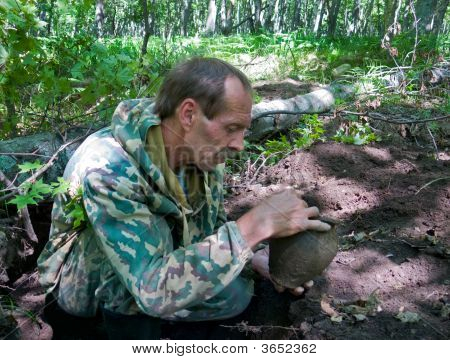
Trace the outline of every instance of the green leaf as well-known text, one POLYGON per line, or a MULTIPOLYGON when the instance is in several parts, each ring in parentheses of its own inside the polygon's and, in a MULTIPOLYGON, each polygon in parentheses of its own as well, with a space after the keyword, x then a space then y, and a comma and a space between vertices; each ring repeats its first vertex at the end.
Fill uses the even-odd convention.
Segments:
POLYGON ((18 167, 22 170, 18 173, 25 173, 33 170, 37 170, 41 168, 44 165, 42 164, 41 164, 39 160, 36 160, 34 163, 28 162, 18 165, 18 167))
POLYGON ((53 189, 51 185, 44 183, 42 179, 40 179, 34 183, 30 190, 30 194, 34 195, 32 196, 37 196, 43 194, 47 194, 51 193, 53 189))
POLYGON ((28 53, 23 59, 22 65, 35 65, 36 63, 36 61, 34 61, 34 56, 32 53, 28 53))
POLYGON ((354 136, 353 140, 353 144, 357 145, 361 145, 365 144, 365 142, 364 138, 361 138, 359 133, 358 133, 354 136))
POLYGON ((85 213, 83 207, 79 204, 75 204, 73 210, 71 211, 67 214, 67 218, 69 218, 73 220, 74 222, 74 226, 72 227, 76 228, 80 226, 82 222, 84 222, 86 219, 85 213))
POLYGON ((370 310, 364 307, 352 304, 351 305, 345 306, 342 310, 348 314, 357 315, 366 315, 368 312, 370 310))
POLYGON ((59 177, 57 178, 58 182, 54 182, 50 184, 53 186, 52 196, 55 196, 59 194, 63 194, 67 193, 70 187, 70 182, 61 177, 59 177))
POLYGON ((79 79, 78 80, 83 78, 83 68, 84 64, 79 62, 75 64, 70 71, 73 78, 79 79))
POLYGON ((363 321, 367 319, 367 318, 364 314, 360 314, 356 313, 358 314, 353 314, 353 315, 357 321, 363 321))
POLYGON ((8 202, 8 204, 14 204, 16 205, 18 210, 20 210, 24 208, 28 205, 38 205, 31 194, 26 194, 24 195, 18 195, 13 199, 8 202))
POLYGON ((132 73, 130 69, 124 68, 117 73, 117 79, 121 84, 125 84, 129 82, 130 81, 132 77, 132 73))
POLYGON ((121 53, 117 55, 117 59, 123 62, 124 62, 128 63, 132 61, 132 59, 127 55, 123 53, 121 53))

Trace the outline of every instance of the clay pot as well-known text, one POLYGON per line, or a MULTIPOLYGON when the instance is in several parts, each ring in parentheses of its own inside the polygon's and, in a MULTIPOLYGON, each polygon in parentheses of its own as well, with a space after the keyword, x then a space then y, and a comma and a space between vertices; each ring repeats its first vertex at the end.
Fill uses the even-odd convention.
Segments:
POLYGON ((327 232, 305 231, 285 238, 275 239, 271 240, 269 244, 270 248, 269 257, 269 268, 271 277, 274 282, 279 285, 288 288, 295 288, 321 274, 325 268, 329 265, 337 253, 338 249, 338 240, 335 229, 336 221, 328 218, 319 219, 332 225, 332 229, 327 232))

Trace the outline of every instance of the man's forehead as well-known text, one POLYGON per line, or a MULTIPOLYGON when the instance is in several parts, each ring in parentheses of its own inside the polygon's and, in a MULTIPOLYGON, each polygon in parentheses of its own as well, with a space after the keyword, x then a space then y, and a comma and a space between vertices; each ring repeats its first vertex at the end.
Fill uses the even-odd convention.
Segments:
POLYGON ((223 125, 228 126, 235 126, 243 128, 249 128, 251 124, 251 113, 249 112, 242 112, 229 111, 222 113, 222 116, 219 116, 220 121, 223 125))
POLYGON ((240 79, 236 77, 229 77, 225 80, 224 87, 224 97, 227 102, 237 103, 241 103, 244 105, 252 102, 252 97, 251 93, 246 89, 240 79))

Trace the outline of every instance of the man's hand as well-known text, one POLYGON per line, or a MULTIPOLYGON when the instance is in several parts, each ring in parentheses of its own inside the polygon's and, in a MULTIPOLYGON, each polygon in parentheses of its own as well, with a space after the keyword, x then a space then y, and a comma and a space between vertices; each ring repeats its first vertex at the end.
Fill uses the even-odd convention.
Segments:
POLYGON ((308 205, 301 197, 301 193, 291 187, 287 187, 280 192, 273 195, 267 198, 236 221, 241 233, 248 243, 252 247, 265 240, 271 238, 277 238, 289 236, 305 230, 326 231, 330 230, 331 226, 327 223, 312 219, 319 216, 319 211, 317 207, 308 207, 308 205))
MULTIPOLYGON (((269 269, 269 247, 267 246, 260 250, 255 253, 252 259, 252 268, 262 276, 272 281, 273 284, 276 291, 281 292, 287 290, 271 280, 269 269)), ((298 296, 302 295, 305 291, 313 286, 314 282, 311 280, 304 284, 293 289, 288 289, 292 294, 298 296)))

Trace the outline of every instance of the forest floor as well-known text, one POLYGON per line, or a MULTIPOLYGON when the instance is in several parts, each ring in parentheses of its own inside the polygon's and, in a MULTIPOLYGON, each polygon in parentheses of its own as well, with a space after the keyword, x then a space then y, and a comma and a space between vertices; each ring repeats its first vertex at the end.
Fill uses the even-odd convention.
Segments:
POLYGON ((450 187, 447 182, 436 182, 416 193, 422 186, 433 180, 450 175, 450 162, 431 159, 423 156, 422 150, 413 146, 380 144, 360 147, 329 142, 315 145, 308 151, 300 151, 283 160, 260 175, 258 183, 236 192, 226 203, 232 218, 236 218, 263 198, 277 190, 279 184, 297 185, 304 191, 307 203, 320 207, 322 213, 340 220, 338 228, 340 251, 322 276, 315 279, 315 286, 300 300, 288 294, 276 294, 268 280, 257 280, 253 308, 240 326, 251 338, 364 339, 450 339, 450 274, 449 270, 450 244, 450 187))
MULTIPOLYGON (((222 321, 193 324, 164 323, 162 337, 170 339, 450 339, 450 274, 449 270, 450 244, 450 155, 442 151, 439 162, 434 158, 432 149, 425 148, 411 138, 397 135, 388 140, 365 146, 346 145, 330 141, 316 144, 306 150, 297 151, 273 166, 265 167, 251 184, 244 177, 238 187, 229 187, 226 208, 230 219, 235 219, 284 184, 295 185, 303 191, 307 202, 320 208, 322 213, 341 221, 337 229, 341 248, 326 271, 315 279, 315 286, 300 298, 287 293, 277 293, 270 282, 255 275, 255 295, 248 309, 237 318, 222 321)), ((15 282, 12 296, 21 309, 28 309, 30 313, 16 311, 15 315, 21 326, 19 337, 24 339, 51 338, 51 329, 39 318, 28 314, 39 314, 43 306, 44 296, 37 283, 35 271, 24 275, 15 282)), ((265 84, 260 92, 263 98, 292 96, 290 85, 283 83, 275 88, 265 84)), ((44 237, 48 222, 44 216, 34 216, 35 223, 44 237)), ((450 140, 447 133, 440 147, 448 150, 450 140)), ((84 336, 77 335, 71 338, 89 337, 87 331, 84 336)))

